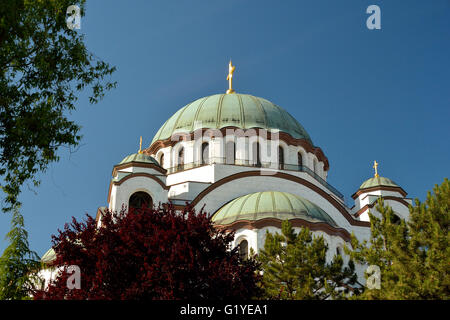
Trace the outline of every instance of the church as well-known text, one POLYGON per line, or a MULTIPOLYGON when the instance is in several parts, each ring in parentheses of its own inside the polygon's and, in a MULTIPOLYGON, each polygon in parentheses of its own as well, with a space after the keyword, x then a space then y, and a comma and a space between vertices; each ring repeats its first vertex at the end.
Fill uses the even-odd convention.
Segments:
MULTIPOLYGON (((241 257, 247 257, 251 249, 257 253, 264 247, 266 232, 281 232, 281 222, 288 219, 295 228, 308 227, 314 234, 323 236, 329 248, 327 258, 331 260, 334 254, 344 254, 343 247, 353 232, 360 241, 370 237, 370 226, 368 212, 377 213, 374 207, 377 200, 381 195, 399 218, 407 219, 409 214, 408 205, 412 203, 403 189, 390 179, 378 175, 377 169, 378 163, 374 162, 375 175, 362 183, 352 196, 355 204, 351 207, 347 206, 341 193, 327 182, 330 163, 323 150, 314 144, 313 140, 298 121, 286 110, 267 99, 234 91, 232 81, 235 68, 230 61, 227 80, 229 88, 226 92, 200 98, 187 104, 172 115, 160 128, 147 148, 140 147, 137 153, 125 156, 122 161, 114 165, 108 191, 107 205, 98 209, 97 222, 101 225, 101 213, 105 210, 120 211, 123 206, 138 208, 144 203, 156 205, 171 202, 178 211, 188 204, 198 211, 202 208, 209 213, 214 224, 218 227, 235 232, 234 247, 238 246, 241 257)), ((50 249, 43 258, 44 263, 54 259, 54 253, 50 249)), ((364 271, 359 267, 357 271, 360 281, 364 282, 364 271)))

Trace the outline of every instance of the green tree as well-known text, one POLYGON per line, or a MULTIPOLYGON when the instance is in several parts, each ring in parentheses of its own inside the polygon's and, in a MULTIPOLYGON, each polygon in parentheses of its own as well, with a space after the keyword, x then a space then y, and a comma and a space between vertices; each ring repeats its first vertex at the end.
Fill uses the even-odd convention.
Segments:
POLYGON ((30 299, 30 294, 33 293, 35 286, 40 284, 37 274, 40 266, 39 258, 37 254, 29 249, 28 234, 24 226, 24 220, 17 207, 14 207, 12 217, 12 227, 6 237, 10 244, 5 250, 3 254, 0 258, 0 300, 12 299, 13 300, 30 299))
POLYGON ((381 215, 380 219, 369 212, 371 224, 371 236, 369 241, 360 242, 352 235, 352 248, 344 248, 356 261, 364 265, 377 265, 380 269, 380 289, 367 289, 357 298, 366 299, 450 299, 450 266, 449 225, 450 184, 448 179, 445 179, 441 186, 434 186, 433 193, 429 192, 426 200, 423 204, 416 198, 414 206, 410 206, 410 215, 408 221, 396 218, 392 208, 384 205, 383 198, 379 199, 376 208, 381 215))
MULTIPOLYGON (((1 187, 6 195, 4 211, 11 210, 17 203, 21 188, 25 182, 30 181, 36 186, 40 183, 36 173, 45 171, 49 163, 58 160, 57 150, 61 146, 75 147, 81 139, 79 132, 81 128, 67 117, 74 108, 78 92, 87 87, 92 89, 89 99, 91 103, 97 103, 103 96, 106 90, 113 88, 116 84, 107 80, 115 69, 88 51, 84 43, 84 36, 80 31, 68 29, 66 21, 68 16, 66 12, 68 7, 74 4, 74 0, 1 0, 0 5, 0 169, 1 187)), ((81 10, 81 16, 84 16, 85 0, 80 0, 76 2, 81 10)))
POLYGON ((350 259, 348 266, 344 266, 342 255, 334 255, 333 260, 327 263, 326 258, 328 247, 322 236, 315 236, 306 228, 301 228, 300 232, 296 233, 291 224, 287 220, 282 222, 282 234, 275 234, 267 233, 264 248, 258 256, 263 274, 261 286, 265 293, 265 298, 274 299, 338 299, 346 297, 350 288, 356 284, 357 277, 354 271, 354 264, 350 259))

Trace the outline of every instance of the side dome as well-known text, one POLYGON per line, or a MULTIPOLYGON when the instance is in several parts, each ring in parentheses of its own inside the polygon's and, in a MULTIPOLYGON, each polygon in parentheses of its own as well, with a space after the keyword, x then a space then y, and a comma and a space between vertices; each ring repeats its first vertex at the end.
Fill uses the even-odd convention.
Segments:
POLYGON ((124 158, 119 164, 119 165, 133 162, 148 163, 154 164, 158 166, 160 166, 157 160, 150 156, 142 153, 134 153, 136 154, 132 154, 124 158))
POLYGON ((157 141, 169 139, 173 134, 182 133, 191 133, 199 128, 218 129, 230 126, 242 129, 261 128, 269 131, 276 130, 287 133, 297 139, 305 139, 313 146, 310 136, 299 122, 286 111, 277 105, 265 99, 246 94, 232 93, 234 94, 217 94, 201 98, 185 106, 177 111, 173 116, 168 119, 158 131, 150 144, 152 144, 157 141))
POLYGON ((269 218, 273 218, 281 220, 302 219, 311 222, 325 222, 332 226, 337 226, 333 219, 323 210, 315 204, 304 198, 290 193, 274 191, 265 191, 246 195, 235 199, 221 207, 212 217, 212 221, 216 224, 221 225, 227 225, 240 220, 247 220, 254 221, 269 218))
POLYGON ((56 254, 53 248, 51 248, 42 256, 41 261, 41 262, 45 264, 49 264, 56 260, 56 254))
POLYGON ((367 180, 362 183, 359 189, 364 189, 382 186, 389 187, 394 187, 401 188, 395 182, 388 178, 377 176, 379 177, 373 177, 367 180))

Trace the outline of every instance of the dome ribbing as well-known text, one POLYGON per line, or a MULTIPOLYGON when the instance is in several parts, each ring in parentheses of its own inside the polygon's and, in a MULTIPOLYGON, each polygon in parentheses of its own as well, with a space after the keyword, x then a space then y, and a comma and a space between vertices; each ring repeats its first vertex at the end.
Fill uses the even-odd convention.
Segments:
POLYGON ((297 139, 305 139, 312 145, 311 138, 301 124, 296 120, 286 111, 268 100, 250 95, 233 93, 234 94, 217 94, 201 98, 191 103, 180 109, 171 117, 166 121, 156 134, 151 144, 159 140, 165 140, 170 138, 173 134, 182 133, 190 133, 200 128, 219 129, 226 127, 236 127, 242 129, 261 128, 270 131, 279 131, 287 133, 297 139))

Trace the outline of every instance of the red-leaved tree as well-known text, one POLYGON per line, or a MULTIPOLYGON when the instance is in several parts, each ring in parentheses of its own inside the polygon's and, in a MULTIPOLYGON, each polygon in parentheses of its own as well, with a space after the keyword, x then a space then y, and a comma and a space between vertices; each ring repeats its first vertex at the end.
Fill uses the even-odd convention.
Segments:
POLYGON ((58 230, 59 236, 52 236, 53 246, 57 257, 53 265, 65 268, 70 265, 77 265, 81 272, 81 289, 69 289, 66 282, 72 273, 63 271, 45 291, 40 291, 35 295, 35 299, 224 299, 228 298, 249 299, 257 295, 257 264, 253 259, 241 260, 236 249, 229 248, 234 235, 216 229, 207 215, 202 209, 198 214, 191 207, 177 213, 173 207, 169 205, 156 208, 144 208, 116 213, 106 212, 101 219, 101 227, 97 227, 95 219, 88 215, 86 221, 78 222, 74 217, 71 224, 66 224, 64 231, 58 230))

